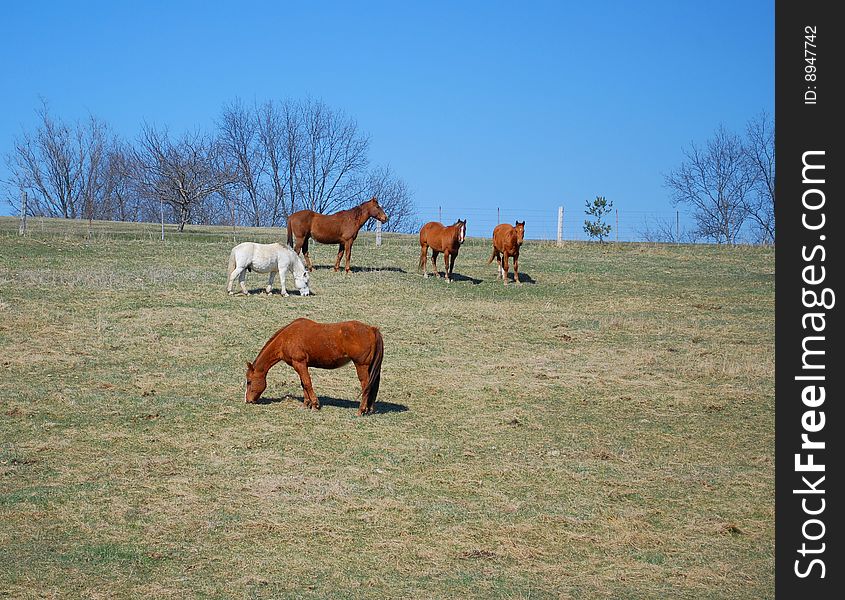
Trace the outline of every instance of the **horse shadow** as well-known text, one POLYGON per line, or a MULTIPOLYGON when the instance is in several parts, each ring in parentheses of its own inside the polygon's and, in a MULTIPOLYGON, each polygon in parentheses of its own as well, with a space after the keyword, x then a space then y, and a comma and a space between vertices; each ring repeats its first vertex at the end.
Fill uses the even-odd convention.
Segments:
MULTIPOLYGON (((404 269, 397 267, 371 267, 351 266, 350 271, 354 273, 370 272, 385 271, 403 273, 407 273, 404 269)), ((332 270, 335 268, 331 265, 314 265, 314 270, 332 270)), ((340 271, 344 271, 344 267, 341 266, 340 271)))
POLYGON ((481 279, 477 279, 469 276, 460 274, 455 272, 451 273, 451 279, 457 282, 468 282, 473 285, 477 285, 483 282, 481 279))
MULTIPOLYGON (((250 296, 257 295, 267 295, 265 286, 248 290, 250 296)), ((297 297, 301 295, 298 289, 291 290, 286 288, 288 295, 297 297)), ((282 296, 282 290, 277 288, 273 288, 269 295, 282 296)), ((311 292, 312 296, 314 294, 313 289, 311 292)), ((235 295, 243 295, 239 293, 235 295)))
POLYGON ((520 272, 519 275, 519 283, 536 284, 536 280, 526 273, 520 272))
MULTIPOLYGON (((358 409, 360 405, 360 401, 355 401, 327 396, 318 396, 321 406, 330 406, 339 408, 354 409, 358 409)), ((377 400, 375 407, 375 413, 382 413, 405 412, 409 410, 406 405, 377 400)), ((287 400, 293 400, 302 405, 304 398, 301 396, 296 396, 288 394, 277 398, 267 397, 261 397, 255 404, 271 404, 283 402, 287 400)))

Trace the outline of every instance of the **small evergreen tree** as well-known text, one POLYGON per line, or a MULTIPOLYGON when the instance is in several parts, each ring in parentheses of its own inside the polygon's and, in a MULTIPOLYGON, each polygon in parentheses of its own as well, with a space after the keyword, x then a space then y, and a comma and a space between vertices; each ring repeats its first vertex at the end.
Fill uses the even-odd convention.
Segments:
POLYGON ((612 211, 613 203, 602 196, 597 196, 593 202, 586 201, 586 214, 593 216, 593 220, 585 220, 584 231, 593 239, 598 238, 602 244, 605 238, 611 231, 611 226, 604 222, 604 216, 608 214, 612 211))

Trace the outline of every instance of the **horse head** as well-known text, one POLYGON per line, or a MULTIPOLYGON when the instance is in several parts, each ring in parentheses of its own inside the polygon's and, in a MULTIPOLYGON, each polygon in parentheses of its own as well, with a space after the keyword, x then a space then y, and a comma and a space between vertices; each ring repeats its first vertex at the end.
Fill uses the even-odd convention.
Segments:
POLYGON ((266 387, 266 373, 261 373, 257 371, 252 363, 247 362, 245 401, 247 403, 254 403, 258 401, 266 387))
POLYGON ((370 200, 365 203, 367 214, 372 217, 376 218, 379 222, 385 223, 388 219, 387 215, 379 204, 377 199, 374 195, 370 200))
POLYGON ((302 296, 308 296, 311 292, 309 286, 309 274, 307 270, 304 270, 302 274, 294 274, 294 279, 296 288, 297 288, 302 296))
POLYGON ((524 231, 525 221, 519 222, 521 221, 516 221, 515 228, 516 233, 517 237, 517 245, 520 246, 524 243, 524 231))
POLYGON ((458 241, 461 245, 464 242, 466 233, 466 223, 467 223, 466 219, 462 220, 458 219, 453 226, 458 227, 458 241))

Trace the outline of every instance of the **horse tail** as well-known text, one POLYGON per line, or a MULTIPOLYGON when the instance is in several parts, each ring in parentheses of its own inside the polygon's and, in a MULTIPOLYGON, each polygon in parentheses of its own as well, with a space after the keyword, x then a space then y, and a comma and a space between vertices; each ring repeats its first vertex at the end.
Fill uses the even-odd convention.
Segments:
POLYGON ((376 342, 375 347, 368 371, 368 382, 364 390, 362 395, 367 398, 367 406, 370 411, 374 408, 380 385, 381 374, 381 370, 384 352, 384 347, 382 334, 378 328, 373 328, 375 332, 376 342))
POLYGON ((496 259, 497 251, 497 250, 495 246, 494 244, 493 249, 491 256, 488 260, 487 264, 491 264, 494 259, 495 257, 496 259))
POLYGON ((288 218, 287 225, 287 245, 293 248, 293 233, 290 218, 288 218))
POLYGON ((236 267, 236 256, 234 248, 230 254, 228 263, 227 278, 227 284, 231 277, 236 267))

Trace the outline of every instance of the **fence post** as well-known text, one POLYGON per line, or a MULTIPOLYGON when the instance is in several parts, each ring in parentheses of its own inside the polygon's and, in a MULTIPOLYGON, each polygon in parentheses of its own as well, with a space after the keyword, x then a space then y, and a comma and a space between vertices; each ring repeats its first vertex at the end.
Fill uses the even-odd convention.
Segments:
POLYGON ((501 208, 497 207, 497 225, 501 223, 500 216, 500 209, 501 208))
POLYGON ((618 209, 615 209, 616 226, 615 230, 616 234, 615 236, 615 240, 618 244, 619 238, 619 216, 618 209))
POLYGON ((376 227, 375 242, 377 247, 380 247, 382 244, 382 223, 377 220, 376 223, 376 227))
POLYGON ((676 210, 676 243, 680 243, 679 232, 679 212, 680 211, 676 210))
POLYGON ((161 241, 165 240, 164 218, 163 197, 160 197, 160 207, 161 229, 161 241))
POLYGON ((563 228, 564 207, 559 205, 558 211, 557 234, 557 245, 562 246, 563 228))
POLYGON ((442 207, 440 206, 438 206, 438 221, 442 223, 442 207))
POLYGON ((21 209, 19 229, 19 235, 24 235, 27 230, 27 193, 25 190, 21 190, 21 209))

